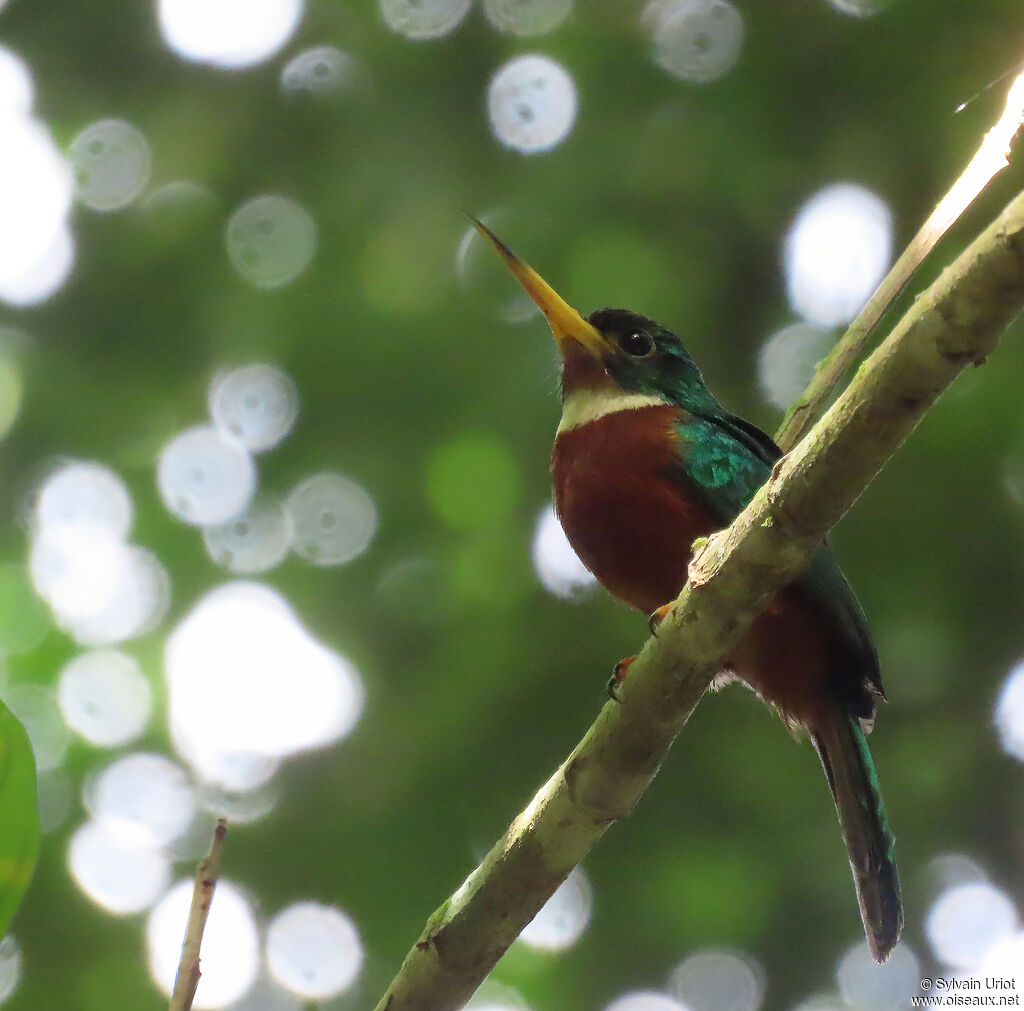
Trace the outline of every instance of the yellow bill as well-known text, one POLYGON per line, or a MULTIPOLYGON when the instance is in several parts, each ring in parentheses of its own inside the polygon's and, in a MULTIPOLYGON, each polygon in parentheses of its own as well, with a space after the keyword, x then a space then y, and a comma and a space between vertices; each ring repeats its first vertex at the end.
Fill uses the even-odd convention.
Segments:
POLYGON ((521 260, 484 224, 470 215, 470 219, 482 236, 487 239, 504 261, 509 270, 543 313, 560 348, 564 350, 566 341, 576 341, 594 355, 599 356, 610 349, 610 345, 600 332, 585 319, 527 264, 521 260))

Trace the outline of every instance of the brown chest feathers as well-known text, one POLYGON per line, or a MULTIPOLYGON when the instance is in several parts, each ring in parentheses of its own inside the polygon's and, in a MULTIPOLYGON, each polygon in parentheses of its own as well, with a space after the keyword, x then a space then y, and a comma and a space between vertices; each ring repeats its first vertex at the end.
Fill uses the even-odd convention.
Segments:
POLYGON ((682 415, 679 409, 665 405, 616 411, 558 434, 551 456, 555 505, 567 537, 582 561, 615 596, 646 613, 673 599, 684 585, 692 541, 720 527, 692 491, 690 495, 675 456, 676 450, 670 431, 682 415))

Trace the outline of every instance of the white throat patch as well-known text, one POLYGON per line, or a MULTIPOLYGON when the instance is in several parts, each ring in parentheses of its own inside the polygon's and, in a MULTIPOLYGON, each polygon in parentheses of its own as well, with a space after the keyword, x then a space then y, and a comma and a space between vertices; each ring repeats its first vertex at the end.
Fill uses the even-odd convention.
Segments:
POLYGON ((658 395, 619 391, 605 387, 596 389, 581 388, 573 391, 565 400, 557 433, 572 430, 609 414, 625 410, 630 410, 651 406, 666 406, 666 402, 658 395))

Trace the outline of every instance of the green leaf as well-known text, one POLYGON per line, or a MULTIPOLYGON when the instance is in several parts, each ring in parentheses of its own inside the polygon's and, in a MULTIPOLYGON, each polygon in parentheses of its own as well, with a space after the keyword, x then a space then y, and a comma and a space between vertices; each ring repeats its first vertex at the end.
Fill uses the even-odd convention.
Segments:
POLYGON ((0 702, 0 937, 4 934, 19 905, 31 879, 37 858, 41 834, 36 797, 36 770, 32 751, 27 734, 21 724, 5 705, 0 702))

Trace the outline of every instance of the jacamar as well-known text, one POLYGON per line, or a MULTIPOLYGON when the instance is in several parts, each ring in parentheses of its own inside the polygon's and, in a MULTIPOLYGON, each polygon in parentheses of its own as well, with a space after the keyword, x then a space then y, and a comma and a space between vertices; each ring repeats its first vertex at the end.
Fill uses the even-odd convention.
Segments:
MULTIPOLYGON (((663 615, 685 584, 693 542, 731 523, 769 476, 782 451, 765 432, 721 407, 678 336, 646 317, 623 309, 603 308, 584 318, 484 225, 473 220, 547 319, 561 354, 562 411, 551 459, 555 507, 567 537, 583 563, 614 596, 648 615, 663 615)), ((806 731, 818 753, 834 800, 849 856, 867 940, 877 961, 885 961, 901 934, 902 910, 892 837, 866 738, 874 720, 876 699, 884 697, 877 654, 864 613, 827 543, 819 546, 805 574, 779 592, 723 666, 722 676, 739 678, 755 690, 794 731, 806 731)))

